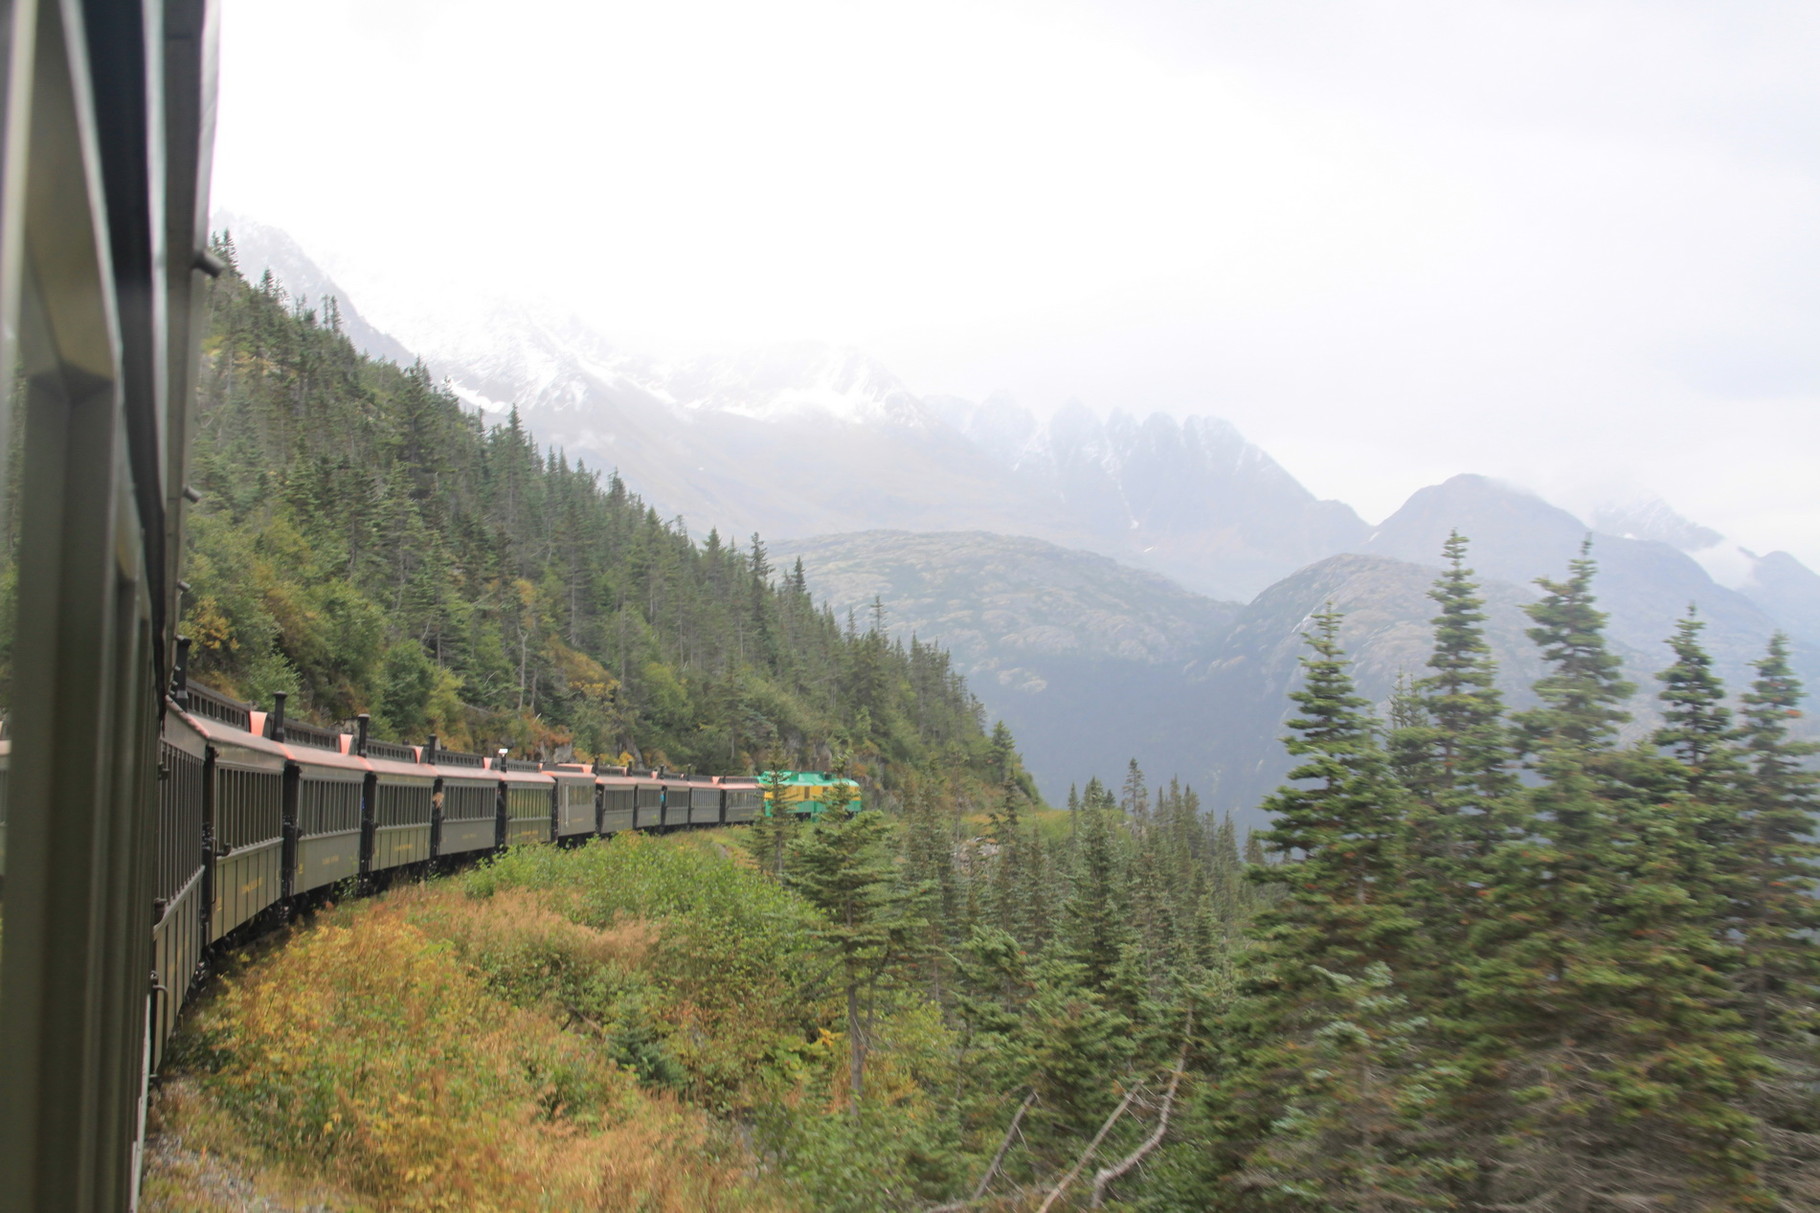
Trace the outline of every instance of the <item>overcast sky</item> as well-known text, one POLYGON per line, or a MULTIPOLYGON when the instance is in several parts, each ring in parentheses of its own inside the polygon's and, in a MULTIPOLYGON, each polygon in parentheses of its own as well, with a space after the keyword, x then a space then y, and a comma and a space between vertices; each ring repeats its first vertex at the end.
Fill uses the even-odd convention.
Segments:
POLYGON ((822 338, 872 351, 918 393, 1009 394, 1043 413, 1074 397, 1094 408, 1229 418, 1313 490, 1381 519, 1417 487, 1465 470, 1505 476, 1583 511, 1603 496, 1654 495, 1759 551, 1783 546, 1820 569, 1820 4, 1629 2, 981 0, 854 1, 226 0, 215 202, 287 229, 332 267, 379 266, 428 301, 462 290, 512 293, 574 309, 629 345, 822 338))

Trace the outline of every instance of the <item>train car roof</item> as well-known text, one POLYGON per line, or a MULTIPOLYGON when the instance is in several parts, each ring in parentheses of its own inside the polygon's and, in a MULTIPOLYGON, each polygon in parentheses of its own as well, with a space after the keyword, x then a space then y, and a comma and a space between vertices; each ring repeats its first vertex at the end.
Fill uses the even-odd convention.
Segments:
POLYGON ((655 777, 624 774, 613 772, 603 772, 597 776, 598 782, 605 786, 620 787, 658 786, 658 782, 655 777))
MULTIPOLYGON (((173 708, 179 720, 217 752, 218 760, 258 769, 281 770, 289 756, 284 747, 255 732, 206 716, 198 716, 173 708)), ((253 713, 256 725, 263 725, 265 713, 253 713)))
POLYGON ((435 763, 424 763, 420 765, 423 770, 444 780, 445 783, 455 783, 472 786, 498 787, 499 782, 498 773, 486 768, 476 768, 464 765, 447 765, 435 763))
POLYGON ((550 774, 541 770, 531 771, 504 769, 498 769, 494 760, 489 760, 488 773, 500 781, 509 784, 538 784, 549 785, 554 781, 550 774))
POLYGON ((427 782, 433 780, 437 774, 435 768, 420 762, 410 762, 369 754, 364 757, 352 757, 380 776, 394 779, 405 778, 427 782))
POLYGON ((291 761, 302 767, 312 767, 336 772, 346 778, 363 778, 371 768, 367 760, 345 753, 285 742, 278 743, 280 748, 291 761))

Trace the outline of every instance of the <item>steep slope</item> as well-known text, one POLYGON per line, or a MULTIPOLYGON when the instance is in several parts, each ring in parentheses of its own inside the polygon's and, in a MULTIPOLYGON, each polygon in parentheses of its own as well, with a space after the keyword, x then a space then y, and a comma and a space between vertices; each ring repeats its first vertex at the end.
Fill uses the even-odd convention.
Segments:
POLYGON ((406 345, 371 322, 356 305, 346 290, 315 262, 287 232, 237 214, 218 212, 213 217, 212 228, 229 234, 239 270, 256 283, 268 269, 288 293, 292 302, 322 314, 327 299, 334 298, 341 328, 355 349, 371 357, 409 366, 417 357, 406 345))
POLYGON ((865 532, 774 544, 771 554, 781 566, 800 557, 815 593, 866 622, 875 597, 887 608, 886 626, 901 639, 913 635, 945 646, 988 712, 1013 728, 1029 768, 1051 800, 1095 774, 1107 777, 1135 755, 1148 769, 1207 778, 1208 768, 1196 755, 1207 750, 1191 707, 1196 694, 1189 674, 1219 642, 1240 607, 1193 594, 1157 575, 1118 564, 1108 558, 1028 539, 980 533, 865 532))
POLYGON ((210 287, 211 328, 201 350, 193 479, 202 497, 192 516, 184 633, 193 639, 191 670, 215 686, 262 700, 285 690, 294 714, 342 723, 365 711, 382 735, 411 741, 433 733, 455 749, 507 747, 548 756, 620 755, 710 772, 747 770, 780 754, 788 764, 823 765, 836 743, 851 756, 853 774, 889 782, 919 765, 964 772, 988 756, 974 701, 945 654, 928 645, 906 654, 875 635, 848 635, 797 586, 772 584, 759 556, 711 539, 700 543, 664 521, 618 478, 599 479, 544 449, 514 416, 488 429, 421 371, 358 355, 346 336, 289 307, 275 284, 251 285, 231 271, 210 287))

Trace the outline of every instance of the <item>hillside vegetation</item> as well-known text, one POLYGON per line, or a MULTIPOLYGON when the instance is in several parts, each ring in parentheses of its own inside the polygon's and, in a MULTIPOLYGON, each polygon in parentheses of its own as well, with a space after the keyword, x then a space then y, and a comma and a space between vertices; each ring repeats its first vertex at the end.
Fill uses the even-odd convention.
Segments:
POLYGON ((284 689, 297 709, 328 723, 369 711, 380 731, 411 741, 436 733, 445 746, 633 758, 707 772, 749 770, 771 755, 781 764, 823 767, 845 761, 854 773, 885 779, 916 764, 977 765, 987 752, 976 703, 940 649, 895 643, 865 621, 841 620, 811 601, 800 570, 773 570, 759 536, 734 546, 712 531, 697 543, 679 520, 662 520, 614 473, 571 465, 561 452, 543 452, 515 416, 487 429, 419 366, 403 368, 359 355, 341 332, 333 299, 316 309, 288 297, 269 273, 255 285, 231 271, 214 286, 200 378, 193 481, 204 497, 190 517, 192 544, 183 630, 194 640, 193 673, 260 702, 284 689))
MULTIPOLYGON (((944 655, 886 639, 881 606, 864 629, 811 609, 797 569, 773 586, 761 554, 696 543, 507 425, 484 433, 417 373, 351 360, 353 378, 317 401, 342 424, 298 429, 288 397, 329 375, 298 351, 347 351, 333 332, 262 287, 224 286, 211 375, 263 373, 258 393, 222 392, 204 469, 221 502, 202 524, 193 615, 209 669, 249 690, 287 679, 324 716, 371 706, 393 726, 596 751, 637 746, 711 766, 818 747, 878 773, 883 811, 763 818, 741 831, 515 850, 474 871, 329 914, 227 982, 192 1027, 189 1070, 165 1098, 167 1133, 207 1143, 348 1208, 760 1208, 1032 1211, 1090 1207, 1283 1213, 1820 1210, 1820 903, 1815 900, 1819 791, 1790 642, 1771 639, 1741 694, 1727 692, 1695 611, 1679 619, 1645 693, 1608 637, 1588 546, 1512 620, 1477 583, 1458 533, 1445 540, 1426 644, 1359 595, 1358 621, 1425 671, 1395 684, 1385 718, 1359 686, 1390 669, 1346 658, 1346 622, 1332 604, 1302 612, 1300 657, 1273 647, 1270 671, 1294 706, 1283 726, 1293 769, 1261 806, 1271 825, 1246 840, 1175 780, 1155 788, 1134 759, 1115 788, 1090 779, 1059 813, 1040 810, 1008 729, 987 733, 944 655), (1526 642, 1528 693, 1507 695, 1493 644, 1526 642), (409 399, 449 435, 412 454, 409 399), (412 563, 371 535, 415 534, 412 563), (268 474, 258 451, 293 453, 268 474)), ((1359 557, 1313 571, 1333 591, 1379 562, 1359 557)), ((182 1167, 166 1168, 166 1207, 197 1207, 182 1167)), ((1298 604, 1264 595, 1254 610, 1291 616, 1298 604)))
POLYGON ((1244 843, 1176 783, 1153 789, 1135 762, 1116 791, 1092 780, 1060 815, 1034 812, 1004 734, 991 745, 1000 797, 981 821, 943 781, 906 776, 899 811, 767 819, 715 839, 626 837, 576 850, 520 849, 461 879, 406 892, 305 933, 223 994, 199 1032, 200 1125, 235 1125, 241 1146, 310 1182, 339 1184, 379 1207, 714 1207, 714 1202, 835 1210, 1136 1208, 1266 1210, 1820 1210, 1820 1047, 1814 826, 1820 781, 1791 730, 1802 694, 1780 639, 1759 659, 1749 691, 1729 703, 1692 615, 1678 626, 1657 696, 1663 725, 1633 745, 1620 742, 1632 695, 1591 598, 1595 565, 1583 556, 1527 610, 1544 669, 1528 708, 1506 711, 1484 634, 1485 608, 1455 538, 1440 581, 1429 676, 1399 688, 1387 723, 1356 692, 1332 610, 1312 619, 1287 741, 1299 765, 1266 804, 1273 825, 1244 843), (499 1108, 499 1135, 533 1134, 492 1163, 471 1139, 440 1132, 485 1097, 499 1108), (676 1133, 640 1142, 622 1128, 672 1111, 676 1133))

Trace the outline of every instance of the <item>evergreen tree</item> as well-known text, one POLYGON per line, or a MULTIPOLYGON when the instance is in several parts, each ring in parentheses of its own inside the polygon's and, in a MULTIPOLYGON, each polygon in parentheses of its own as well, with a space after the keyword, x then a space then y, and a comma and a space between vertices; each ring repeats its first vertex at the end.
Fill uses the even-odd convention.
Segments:
POLYGON ((1480 910, 1486 860, 1500 841, 1512 835, 1516 782, 1496 670, 1484 632, 1484 601, 1465 561, 1467 541, 1455 530, 1442 548, 1447 569, 1427 593, 1440 609, 1432 621, 1434 640, 1426 677, 1410 685, 1393 704, 1393 728, 1388 745, 1396 776, 1410 794, 1408 897, 1428 963, 1409 974, 1438 1018, 1451 1019, 1456 1015, 1460 962, 1468 952, 1466 937, 1480 910))
POLYGON ((1685 804, 1652 794, 1634 781, 1654 779, 1651 765, 1610 749, 1630 685, 1620 680, 1591 591, 1593 564, 1584 546, 1566 581, 1539 580, 1546 596, 1527 608, 1550 671, 1535 686, 1543 704, 1518 718, 1536 783, 1523 797, 1527 812, 1519 834, 1501 843, 1487 866, 1486 908, 1474 927, 1467 985, 1473 1000, 1468 1034, 1486 1165, 1481 1174, 1481 1199, 1593 1208, 1601 1201, 1648 1201, 1697 1190, 1696 1208, 1750 1208, 1763 1194, 1754 1169, 1759 1154, 1749 1119, 1734 1106, 1760 1064, 1730 1009, 1723 974, 1731 964, 1730 945, 1715 937, 1702 904, 1686 887, 1689 856, 1699 845, 1685 804))
POLYGON ((1392 956, 1410 922, 1398 902, 1403 862, 1405 800, 1391 778, 1366 700, 1356 694, 1337 635, 1342 617, 1330 608, 1313 616, 1314 630, 1304 638, 1315 655, 1302 658, 1303 685, 1291 695, 1302 711, 1288 722, 1294 734, 1285 740, 1289 752, 1302 760, 1290 773, 1291 781, 1264 802, 1274 824, 1260 836, 1264 847, 1282 861, 1253 871, 1253 878, 1283 887, 1287 899, 1269 921, 1267 932, 1280 938, 1295 937, 1294 954, 1343 972, 1356 972, 1360 964, 1392 956))
POLYGON ((1741 832, 1737 912, 1729 926, 1740 938, 1744 959, 1739 979, 1746 994, 1750 1021, 1760 1036, 1804 1034, 1811 1049, 1820 1036, 1820 907, 1816 821, 1820 811, 1820 775, 1808 761, 1820 745, 1791 739, 1788 723, 1799 716, 1803 687, 1790 668, 1788 638, 1778 633, 1754 667, 1758 676, 1742 700, 1741 767, 1732 774, 1741 832))
POLYGON ((1118 805, 1097 779, 1090 780, 1083 794, 1067 897, 1062 906, 1060 941, 1069 960, 1079 966, 1084 987, 1098 995, 1113 989, 1118 971, 1133 938, 1125 856, 1114 823, 1118 805))
POLYGON ((1619 676, 1621 660, 1605 646, 1603 631, 1606 616, 1595 608, 1591 585, 1596 568, 1589 538, 1584 542, 1564 581, 1537 578, 1545 598, 1524 608, 1535 624, 1527 632, 1551 670, 1533 687, 1543 705, 1522 714, 1517 721, 1527 755, 1553 756, 1574 761, 1610 747, 1619 725, 1628 722, 1631 716, 1619 706, 1637 689, 1619 676))
POLYGON ((1219 1136, 1208 1158, 1221 1207, 1313 1209, 1431 1207, 1429 1184, 1447 1165, 1425 1148, 1417 1092, 1428 1090, 1424 1066, 1410 1041, 1417 1026, 1405 1012, 1394 976, 1414 924, 1403 901, 1406 796, 1393 780, 1365 700, 1356 694, 1338 638, 1341 616, 1330 608, 1314 615, 1300 688, 1291 695, 1300 709, 1285 745, 1300 760, 1284 786, 1265 802, 1274 822, 1259 840, 1280 862, 1251 867, 1250 878, 1281 889, 1280 901, 1258 913, 1258 948, 1240 961, 1237 996, 1217 1020, 1222 1080, 1210 1093, 1206 1112, 1219 1136), (1270 1193, 1255 1190, 1252 1175, 1271 1174, 1270 1193))
POLYGON ((828 808, 793 845, 788 882, 825 916, 816 938, 836 966, 845 1013, 849 1052, 849 1087, 853 1115, 857 1119, 864 1097, 864 1072, 873 1041, 881 989, 912 971, 927 923, 914 915, 915 899, 897 884, 889 844, 889 827, 883 814, 870 810, 851 814, 844 806, 828 808))

